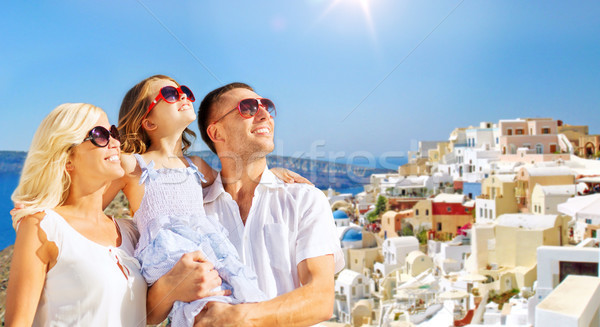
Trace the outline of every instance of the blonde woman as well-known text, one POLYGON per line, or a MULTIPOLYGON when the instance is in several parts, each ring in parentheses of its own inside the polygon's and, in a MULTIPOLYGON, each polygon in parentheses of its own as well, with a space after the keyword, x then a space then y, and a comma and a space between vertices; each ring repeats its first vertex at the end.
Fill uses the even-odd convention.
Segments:
POLYGON ((11 199, 23 205, 23 209, 14 212, 13 224, 17 232, 9 280, 6 307, 6 323, 10 326, 76 325, 81 326, 145 326, 146 284, 139 271, 139 265, 132 255, 138 237, 130 221, 114 219, 103 214, 102 197, 105 190, 112 181, 124 175, 120 162, 120 145, 117 129, 109 124, 106 114, 99 108, 89 104, 63 104, 54 109, 42 122, 35 135, 23 168, 20 182, 11 199))

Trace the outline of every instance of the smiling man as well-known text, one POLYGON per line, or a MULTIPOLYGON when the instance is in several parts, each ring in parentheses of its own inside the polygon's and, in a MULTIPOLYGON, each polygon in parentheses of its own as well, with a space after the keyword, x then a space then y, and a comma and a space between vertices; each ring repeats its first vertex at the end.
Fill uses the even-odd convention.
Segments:
POLYGON ((220 160, 223 167, 213 185, 206 190, 204 199, 206 212, 217 216, 226 229, 243 262, 256 272, 261 290, 271 299, 264 302, 233 305, 212 302, 198 318, 198 325, 213 326, 227 325, 288 326, 306 326, 330 319, 334 303, 334 273, 342 269, 344 264, 343 257, 336 234, 331 210, 325 195, 313 186, 305 184, 285 184, 267 169, 266 156, 275 149, 273 140, 275 107, 272 101, 261 97, 248 85, 241 83, 232 83, 210 92, 204 99, 199 107, 198 122, 203 139, 220 160))

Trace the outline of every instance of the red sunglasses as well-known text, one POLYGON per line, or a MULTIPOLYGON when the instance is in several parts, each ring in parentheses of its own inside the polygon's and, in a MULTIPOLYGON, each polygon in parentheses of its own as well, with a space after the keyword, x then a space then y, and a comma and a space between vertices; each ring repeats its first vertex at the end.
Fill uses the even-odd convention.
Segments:
POLYGON ((195 98, 192 91, 185 85, 181 85, 181 86, 177 88, 172 86, 166 86, 160 89, 159 93, 149 106, 147 111, 142 118, 145 118, 158 102, 162 99, 168 103, 174 103, 180 100, 182 94, 185 94, 188 99, 192 102, 194 102, 195 98))
POLYGON ((237 109, 239 113, 242 117, 246 119, 254 117, 258 113, 259 107, 263 107, 272 117, 276 117, 276 110, 274 104, 270 99, 262 98, 248 98, 240 101, 237 106, 213 122, 212 124, 216 123, 237 109))

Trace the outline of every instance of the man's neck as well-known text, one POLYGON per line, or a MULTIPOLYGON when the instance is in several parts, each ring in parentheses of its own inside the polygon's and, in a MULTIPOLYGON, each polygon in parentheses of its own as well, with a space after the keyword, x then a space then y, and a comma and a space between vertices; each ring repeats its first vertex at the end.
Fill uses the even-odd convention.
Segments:
POLYGON ((251 206, 255 190, 259 183, 266 166, 266 158, 262 158, 250 161, 241 159, 225 158, 221 157, 221 161, 222 165, 221 176, 222 181, 225 191, 229 193, 234 201, 238 204, 242 221, 245 225, 251 206))

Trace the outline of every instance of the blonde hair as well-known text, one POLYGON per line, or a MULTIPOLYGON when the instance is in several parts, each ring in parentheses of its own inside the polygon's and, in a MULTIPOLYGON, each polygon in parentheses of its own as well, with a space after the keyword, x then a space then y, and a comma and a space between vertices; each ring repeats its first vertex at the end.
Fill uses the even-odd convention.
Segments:
POLYGON ((19 221, 26 216, 62 205, 68 196, 71 180, 66 168, 73 146, 81 143, 101 116, 104 110, 90 104, 78 103, 67 103, 58 106, 47 115, 41 123, 34 136, 23 167, 19 183, 11 197, 13 202, 24 205, 24 209, 18 210, 12 218, 15 230, 19 221))
MULTIPOLYGON (((165 75, 154 75, 143 80, 130 89, 126 94, 122 102, 119 113, 119 126, 118 126, 121 142, 121 151, 129 153, 145 153, 151 144, 151 140, 142 125, 142 121, 151 103, 154 99, 153 94, 150 94, 150 89, 153 82, 161 80, 168 80, 173 82, 179 87, 180 85, 172 78, 165 75)), ((196 134, 190 129, 186 128, 182 135, 182 149, 185 154, 192 144, 188 137, 195 138, 196 134)))

